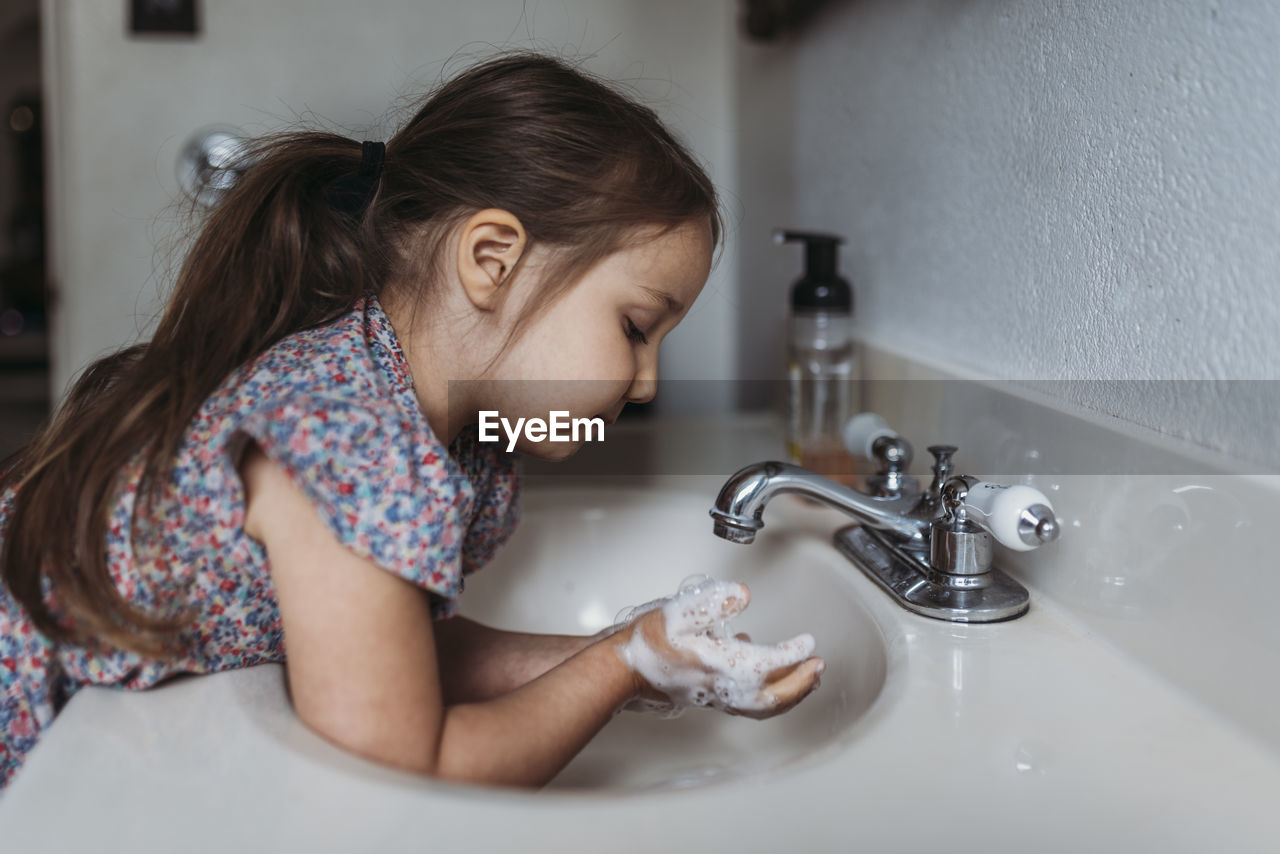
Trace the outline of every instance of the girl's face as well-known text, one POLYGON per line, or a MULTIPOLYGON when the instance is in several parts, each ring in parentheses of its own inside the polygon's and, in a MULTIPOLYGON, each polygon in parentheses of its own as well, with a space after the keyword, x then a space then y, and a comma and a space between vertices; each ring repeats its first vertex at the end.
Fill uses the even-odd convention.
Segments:
MULTIPOLYGON (((709 224, 691 223, 608 256, 531 322, 489 370, 482 409, 495 410, 514 425, 517 417, 547 419, 553 410, 568 411, 570 418, 602 418, 610 425, 628 402, 647 402, 656 394, 658 347, 667 333, 679 323, 702 289, 709 274, 713 247, 709 224)), ((522 435, 516 448, 543 459, 563 459, 576 451, 582 442, 531 442, 522 435)), ((530 286, 537 277, 536 267, 519 276, 530 286)), ((526 301, 509 299, 507 303, 520 305, 526 301)))

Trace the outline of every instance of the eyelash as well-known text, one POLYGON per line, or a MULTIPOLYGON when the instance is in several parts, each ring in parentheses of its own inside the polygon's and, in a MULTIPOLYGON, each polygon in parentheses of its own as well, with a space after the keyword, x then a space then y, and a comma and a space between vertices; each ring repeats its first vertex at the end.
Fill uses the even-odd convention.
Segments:
POLYGON ((626 334, 629 340, 643 344, 647 344, 647 338, 643 332, 638 328, 630 318, 626 318, 626 323, 627 327, 626 334))

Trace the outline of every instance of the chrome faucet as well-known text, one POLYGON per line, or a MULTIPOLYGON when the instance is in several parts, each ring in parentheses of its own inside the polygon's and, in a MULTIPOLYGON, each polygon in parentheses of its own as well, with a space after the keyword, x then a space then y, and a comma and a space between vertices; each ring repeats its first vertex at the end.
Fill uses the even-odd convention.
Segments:
POLYGON ((1030 607, 1028 590, 992 564, 992 538, 1013 550, 1024 551, 1058 539, 1059 527, 1047 497, 1028 486, 1004 487, 966 476, 953 476, 954 445, 929 446, 934 459, 932 483, 923 492, 915 478, 904 473, 913 456, 909 443, 886 428, 878 416, 863 414, 850 422, 845 445, 876 463, 878 472, 867 479, 867 493, 849 488, 797 465, 774 461, 760 462, 741 469, 724 484, 710 513, 716 535, 734 543, 750 544, 763 526, 764 508, 775 495, 794 492, 833 506, 863 523, 842 528, 834 534, 834 546, 905 607, 926 616, 960 622, 990 622, 1020 617, 1030 607))

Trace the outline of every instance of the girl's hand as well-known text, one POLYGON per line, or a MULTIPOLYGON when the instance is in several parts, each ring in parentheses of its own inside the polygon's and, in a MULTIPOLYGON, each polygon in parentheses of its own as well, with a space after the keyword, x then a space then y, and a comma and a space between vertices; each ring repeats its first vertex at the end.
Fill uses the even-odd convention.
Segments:
POLYGON ((639 702, 627 707, 674 713, 689 705, 709 706, 747 717, 764 718, 788 711, 816 688, 825 663, 812 655, 815 639, 806 633, 774 645, 752 644, 745 635, 731 636, 724 625, 743 610, 751 600, 748 589, 743 584, 709 580, 682 588, 675 596, 639 607, 614 641, 636 678, 639 702))

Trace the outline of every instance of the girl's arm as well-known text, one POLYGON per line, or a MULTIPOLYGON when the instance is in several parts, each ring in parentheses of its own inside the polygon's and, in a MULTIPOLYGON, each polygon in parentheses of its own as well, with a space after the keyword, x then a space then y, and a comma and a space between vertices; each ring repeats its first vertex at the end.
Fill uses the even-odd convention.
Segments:
POLYGON ((458 616, 434 622, 434 632, 442 691, 445 704, 486 700, 511 692, 583 650, 593 639, 583 636, 536 634, 501 630, 458 616))
MULTIPOLYGON (((490 700, 447 705, 426 592, 344 548, 324 524, 308 498, 278 466, 250 444, 240 468, 247 493, 246 533, 265 544, 285 632, 288 681, 295 709, 303 722, 333 743, 374 760, 451 780, 538 786, 551 779, 640 689, 640 682, 616 651, 623 632, 588 646, 523 686, 490 700)), ((484 694, 462 678, 454 683, 456 693, 484 694)))

